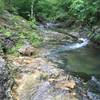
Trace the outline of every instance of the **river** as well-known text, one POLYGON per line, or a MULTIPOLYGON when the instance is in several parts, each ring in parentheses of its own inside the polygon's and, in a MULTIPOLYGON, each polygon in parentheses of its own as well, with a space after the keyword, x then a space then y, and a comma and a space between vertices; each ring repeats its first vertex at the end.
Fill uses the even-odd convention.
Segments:
MULTIPOLYGON (((63 41, 63 44, 61 39, 58 43, 57 40, 59 39, 52 40, 53 35, 52 37, 47 36, 50 35, 55 34, 55 32, 54 31, 50 31, 50 28, 48 33, 48 29, 46 29, 42 26, 40 28, 42 31, 43 35, 45 35, 45 37, 48 37, 42 46, 42 53, 41 55, 54 63, 58 64, 59 67, 64 69, 67 72, 74 74, 83 78, 91 78, 89 77, 94 76, 100 78, 100 53, 99 49, 95 48, 94 47, 90 40, 86 37, 84 38, 82 37, 78 39, 84 41, 80 43, 81 42, 66 42, 66 40, 63 41)), ((50 25, 53 25, 51 24, 46 28, 49 28, 50 25)))
POLYGON ((46 28, 43 25, 40 29, 38 27, 40 35, 44 38, 40 45, 38 49, 35 57, 27 57, 23 56, 18 57, 12 61, 13 66, 18 70, 15 80, 17 85, 14 88, 14 98, 20 100, 91 100, 100 100, 100 95, 99 97, 100 91, 100 82, 98 78, 100 78, 100 66, 100 61, 99 63, 100 56, 99 49, 94 48, 92 44, 88 38, 86 37, 78 37, 78 39, 77 40, 66 34, 61 33, 53 30, 49 28, 50 27, 46 28))

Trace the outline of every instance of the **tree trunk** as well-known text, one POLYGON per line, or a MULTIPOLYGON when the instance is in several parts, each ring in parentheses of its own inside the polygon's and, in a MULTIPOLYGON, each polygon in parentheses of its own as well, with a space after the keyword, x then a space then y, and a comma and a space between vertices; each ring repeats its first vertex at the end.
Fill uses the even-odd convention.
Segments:
POLYGON ((33 19, 34 18, 34 14, 33 10, 34 6, 33 8, 34 4, 34 0, 32 0, 31 6, 31 10, 30 19, 33 19))

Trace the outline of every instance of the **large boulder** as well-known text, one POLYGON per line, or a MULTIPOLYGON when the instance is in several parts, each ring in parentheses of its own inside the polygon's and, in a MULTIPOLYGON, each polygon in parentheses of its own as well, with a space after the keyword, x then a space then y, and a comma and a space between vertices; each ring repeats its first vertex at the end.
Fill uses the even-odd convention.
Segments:
POLYGON ((100 26, 94 26, 92 29, 92 35, 91 33, 90 37, 95 43, 100 45, 100 26))
POLYGON ((25 46, 24 46, 19 49, 18 50, 19 53, 23 56, 30 56, 34 54, 36 49, 32 46, 31 45, 27 45, 25 46))

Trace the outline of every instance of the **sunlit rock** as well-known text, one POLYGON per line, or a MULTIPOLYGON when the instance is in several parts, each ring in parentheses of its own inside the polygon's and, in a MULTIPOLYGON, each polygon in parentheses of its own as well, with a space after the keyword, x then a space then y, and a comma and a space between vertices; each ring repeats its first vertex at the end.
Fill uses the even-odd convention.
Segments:
POLYGON ((59 88, 66 89, 66 90, 73 89, 75 88, 76 84, 74 80, 68 80, 66 81, 59 82, 58 84, 55 85, 59 88))
POLYGON ((68 33, 78 38, 80 37, 80 33, 78 32, 72 32, 68 33))
POLYGON ((18 49, 18 51, 21 55, 26 56, 30 56, 34 54, 36 49, 30 45, 26 45, 26 46, 21 47, 23 48, 18 49))

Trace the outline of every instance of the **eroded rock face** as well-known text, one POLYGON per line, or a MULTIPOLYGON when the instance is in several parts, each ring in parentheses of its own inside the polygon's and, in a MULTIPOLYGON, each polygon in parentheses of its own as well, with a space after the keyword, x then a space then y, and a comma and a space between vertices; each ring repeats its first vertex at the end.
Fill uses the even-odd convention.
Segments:
POLYGON ((0 100, 10 100, 11 98, 11 94, 10 96, 11 89, 10 91, 11 88, 10 87, 11 85, 10 82, 11 84, 10 77, 8 70, 6 66, 6 64, 5 60, 1 57, 0 58, 0 100))
POLYGON ((18 49, 18 51, 21 55, 26 56, 30 56, 34 54, 36 49, 30 45, 26 45, 26 46, 21 47, 23 48, 18 49))
MULTIPOLYGON (((18 69, 18 73, 15 79, 17 86, 15 85, 13 88, 12 94, 14 98, 16 98, 18 100, 80 100, 79 97, 82 98, 84 97, 79 93, 78 93, 76 88, 78 83, 76 85, 76 81, 73 76, 69 75, 66 75, 62 69, 56 68, 58 67, 54 64, 50 62, 45 59, 41 58, 23 57, 20 57, 13 59, 12 64, 18 69)), ((83 92, 84 91, 80 92, 83 93, 83 92)), ((87 100, 89 99, 85 99, 87 100)), ((88 97, 85 97, 86 98, 88 97)))
POLYGON ((47 31, 45 29, 43 32, 42 31, 40 35, 43 36, 45 42, 46 40, 46 42, 49 41, 60 41, 64 39, 66 38, 64 37, 68 37, 66 35, 58 32, 47 31))
POLYGON ((78 38, 80 37, 80 33, 76 32, 72 32, 68 33, 78 38))
POLYGON ((89 99, 94 100, 100 100, 100 80, 96 79, 93 75, 91 79, 88 83, 89 87, 88 88, 87 94, 89 98, 89 99))
POLYGON ((92 29, 92 35, 91 33, 90 37, 94 42, 95 43, 99 45, 100 45, 100 26, 94 26, 92 29))
POLYGON ((65 72, 61 69, 56 68, 55 69, 56 65, 50 62, 46 61, 47 60, 42 58, 38 58, 24 57, 18 57, 14 59, 12 63, 13 63, 13 65, 18 67, 18 69, 22 72, 34 72, 35 70, 39 70, 40 71, 48 74, 48 76, 59 76, 57 75, 62 74, 65 72))
POLYGON ((3 60, 0 56, 0 99, 2 100, 4 97, 5 91, 4 90, 3 83, 5 79, 7 76, 6 77, 4 73, 5 71, 5 63, 4 58, 3 60))
MULTIPOLYGON (((70 90, 66 90, 66 88, 62 88, 61 86, 56 87, 56 83, 50 82, 52 81, 44 80, 43 77, 40 76, 44 74, 38 71, 37 71, 33 73, 31 73, 26 75, 25 73, 22 74, 22 78, 21 78, 15 81, 19 84, 16 90, 17 93, 15 95, 17 96, 15 96, 17 100, 78 100, 78 98, 74 96, 76 95, 76 94, 72 92, 68 92, 71 90, 69 89, 70 90)), ((13 95, 14 97, 14 94, 13 95)))
POLYGON ((96 93, 90 92, 88 90, 87 94, 90 100, 100 100, 100 96, 95 94, 96 93))

